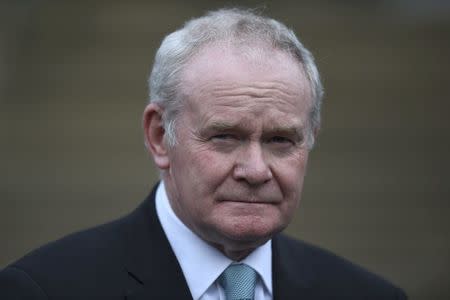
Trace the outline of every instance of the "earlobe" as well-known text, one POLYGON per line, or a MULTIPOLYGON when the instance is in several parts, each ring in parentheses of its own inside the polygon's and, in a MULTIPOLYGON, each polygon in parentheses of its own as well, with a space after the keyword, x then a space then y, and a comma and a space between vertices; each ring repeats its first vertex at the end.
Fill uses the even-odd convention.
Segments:
POLYGON ((145 143, 149 152, 150 152, 158 168, 163 169, 169 169, 169 164, 168 152, 167 146, 165 142, 165 130, 163 125, 162 116, 163 111, 157 104, 151 103, 144 109, 143 120, 143 127, 145 135, 145 143))

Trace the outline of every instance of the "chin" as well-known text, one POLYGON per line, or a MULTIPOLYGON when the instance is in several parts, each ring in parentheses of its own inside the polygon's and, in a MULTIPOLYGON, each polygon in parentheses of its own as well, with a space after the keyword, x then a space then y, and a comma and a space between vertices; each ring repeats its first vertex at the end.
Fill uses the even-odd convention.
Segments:
POLYGON ((229 228, 223 228, 223 236, 232 243, 244 245, 251 245, 255 248, 263 244, 273 237, 276 234, 282 231, 286 227, 279 224, 258 224, 254 222, 242 222, 240 223, 234 224, 229 228))

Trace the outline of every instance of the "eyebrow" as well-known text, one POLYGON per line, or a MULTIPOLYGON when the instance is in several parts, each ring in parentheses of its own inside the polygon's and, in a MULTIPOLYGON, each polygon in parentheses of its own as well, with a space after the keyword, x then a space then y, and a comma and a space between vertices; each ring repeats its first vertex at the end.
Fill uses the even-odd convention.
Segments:
POLYGON ((302 135, 303 133, 303 127, 290 126, 286 127, 280 126, 273 126, 268 130, 271 134, 275 133, 279 133, 291 135, 302 135))
MULTIPOLYGON (((201 131, 202 133, 219 132, 234 131, 240 133, 244 133, 249 130, 246 129, 245 123, 239 122, 227 122, 215 121, 205 127, 201 131)), ((262 137, 265 137, 271 135, 284 135, 292 137, 297 137, 300 141, 304 135, 303 130, 303 126, 299 125, 300 126, 289 126, 275 125, 268 128, 264 128, 262 137)))
POLYGON ((216 121, 212 123, 207 125, 205 128, 206 130, 217 131, 223 131, 240 129, 243 126, 239 126, 242 124, 240 123, 232 123, 216 121))
POLYGON ((241 126, 241 123, 214 121, 213 123, 207 124, 199 130, 200 135, 208 135, 215 132, 224 132, 231 131, 240 133, 244 133, 246 131, 244 127, 246 126, 241 126))
POLYGON ((268 130, 264 132, 263 133, 262 137, 265 138, 273 136, 283 136, 288 137, 296 141, 296 142, 300 142, 304 140, 305 135, 303 130, 304 130, 303 126, 286 126, 288 127, 280 126, 273 126, 268 130))

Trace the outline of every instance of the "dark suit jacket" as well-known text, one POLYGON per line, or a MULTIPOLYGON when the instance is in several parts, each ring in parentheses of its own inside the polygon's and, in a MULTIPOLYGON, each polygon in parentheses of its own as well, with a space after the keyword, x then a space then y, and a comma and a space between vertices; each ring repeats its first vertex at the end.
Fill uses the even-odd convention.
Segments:
MULTIPOLYGON (((133 212, 127 216, 111 223, 71 235, 37 249, 0 272, 0 299, 147 299, 192 299, 181 269, 157 218, 155 206, 155 188, 143 203, 133 212)), ((273 283, 274 299, 286 300, 291 299, 359 299, 407 299, 403 292, 382 279, 328 252, 302 242, 294 240, 283 235, 278 235, 273 238, 273 283)))

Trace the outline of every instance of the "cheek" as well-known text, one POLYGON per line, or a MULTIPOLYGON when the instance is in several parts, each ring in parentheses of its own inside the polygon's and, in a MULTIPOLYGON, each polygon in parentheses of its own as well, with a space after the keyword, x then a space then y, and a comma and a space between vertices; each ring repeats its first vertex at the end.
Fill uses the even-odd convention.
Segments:
POLYGON ((184 151, 177 152, 176 162, 173 166, 173 175, 179 183, 181 181, 188 185, 183 188, 184 190, 196 195, 200 199, 207 199, 212 197, 215 191, 226 179, 232 167, 232 160, 228 157, 200 147, 185 147, 184 151))
POLYGON ((303 186, 304 177, 306 172, 308 154, 302 153, 294 157, 280 161, 274 165, 274 174, 282 192, 285 199, 287 199, 286 204, 290 209, 297 207, 301 194, 303 186))
POLYGON ((225 180, 225 177, 230 174, 234 164, 234 160, 232 155, 228 154, 222 154, 216 151, 199 147, 192 153, 192 164, 194 168, 196 168, 197 175, 203 177, 207 181, 218 181, 225 180))
POLYGON ((292 156, 279 160, 275 160, 273 164, 273 168, 275 173, 279 176, 283 184, 289 186, 301 184, 305 175, 306 171, 308 157, 308 153, 305 151, 300 151, 292 156))

